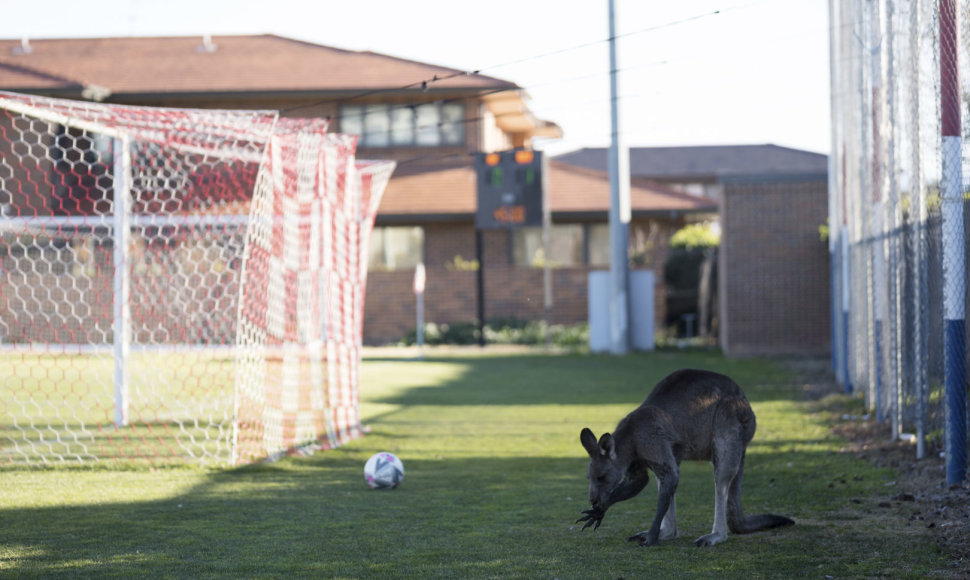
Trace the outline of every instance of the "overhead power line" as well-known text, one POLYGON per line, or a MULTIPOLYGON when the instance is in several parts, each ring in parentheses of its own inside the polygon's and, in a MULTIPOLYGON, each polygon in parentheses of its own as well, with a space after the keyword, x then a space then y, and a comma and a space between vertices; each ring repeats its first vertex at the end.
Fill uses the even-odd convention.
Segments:
MULTIPOLYGON (((537 54, 492 65, 485 68, 462 70, 440 76, 436 74, 431 77, 396 87, 363 91, 349 96, 329 98, 281 109, 281 112, 289 112, 300 109, 315 107, 323 105, 348 102, 380 94, 395 93, 417 88, 428 90, 432 88, 434 84, 459 77, 480 75, 484 71, 488 71, 547 58, 575 51, 610 42, 611 38, 604 38, 537 54)), ((619 39, 662 30, 711 17, 720 14, 720 9, 684 18, 616 35, 614 39, 619 39)), ((515 88, 505 88, 490 92, 502 92, 524 88, 516 86, 515 88)), ((414 106, 413 104, 399 106, 403 108, 414 106)), ((479 98, 475 96, 462 98, 479 98)))

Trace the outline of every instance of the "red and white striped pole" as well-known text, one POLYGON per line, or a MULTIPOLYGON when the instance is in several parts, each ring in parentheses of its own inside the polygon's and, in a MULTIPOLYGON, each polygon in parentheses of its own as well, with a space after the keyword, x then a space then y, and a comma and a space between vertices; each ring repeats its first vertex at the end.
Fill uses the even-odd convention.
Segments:
POLYGON ((966 272, 964 250, 963 202, 962 183, 962 138, 958 52, 958 15, 955 0, 939 0, 941 131, 942 174, 941 195, 944 295, 944 328, 945 378, 947 409, 947 484, 952 485, 962 484, 966 474, 967 419, 966 398, 965 341, 965 298, 966 272))

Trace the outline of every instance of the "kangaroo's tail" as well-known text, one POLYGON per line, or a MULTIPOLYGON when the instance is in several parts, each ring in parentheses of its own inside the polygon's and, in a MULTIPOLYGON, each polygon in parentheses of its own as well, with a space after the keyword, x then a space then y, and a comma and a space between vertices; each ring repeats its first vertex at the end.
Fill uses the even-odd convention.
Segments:
POLYGON ((742 509, 741 500, 741 486, 744 461, 743 455, 738 472, 730 487, 727 505, 727 521, 729 530, 736 534, 746 534, 768 529, 794 525, 796 523, 791 519, 783 516, 771 514, 764 514, 745 516, 742 509))
POLYGON ((728 517, 728 525, 731 532, 737 534, 746 534, 768 529, 793 525, 796 523, 793 520, 783 516, 771 514, 761 514, 749 516, 728 517))

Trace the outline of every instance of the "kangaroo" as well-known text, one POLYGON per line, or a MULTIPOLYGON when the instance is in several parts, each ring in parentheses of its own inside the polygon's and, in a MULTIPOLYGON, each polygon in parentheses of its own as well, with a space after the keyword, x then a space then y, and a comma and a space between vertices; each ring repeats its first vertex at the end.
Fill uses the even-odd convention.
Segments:
POLYGON ((642 404, 619 422, 613 434, 605 433, 598 440, 589 428, 582 429, 580 440, 590 457, 588 472, 590 508, 577 522, 585 522, 582 529, 599 527, 609 506, 638 495, 649 482, 648 470, 653 471, 659 482, 657 511, 649 529, 628 537, 642 546, 651 546, 678 536, 676 520, 675 495, 679 479, 679 466, 682 460, 709 460, 713 463, 715 484, 714 522, 712 532, 696 539, 695 546, 712 546, 727 539, 728 531, 739 534, 795 524, 790 518, 769 514, 743 516, 741 500, 742 476, 746 448, 753 438, 756 427, 755 416, 741 388, 729 377, 709 371, 684 369, 672 373, 658 383, 642 404))

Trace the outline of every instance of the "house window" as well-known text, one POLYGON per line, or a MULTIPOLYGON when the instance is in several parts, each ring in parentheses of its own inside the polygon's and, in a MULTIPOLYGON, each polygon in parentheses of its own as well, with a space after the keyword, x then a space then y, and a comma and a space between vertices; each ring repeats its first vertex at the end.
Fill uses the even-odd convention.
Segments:
MULTIPOLYGON (((629 226, 628 257, 631 265, 638 266, 651 265, 654 259, 654 251, 661 235, 661 231, 655 222, 644 223, 640 222, 629 226)), ((588 264, 592 266, 609 266, 611 253, 609 224, 605 223, 587 224, 587 246, 588 264)))
POLYGON ((368 268, 372 271, 382 270, 387 271, 414 269, 419 262, 423 261, 424 230, 420 227, 403 226, 405 227, 375 227, 372 232, 369 249, 369 259, 368 268))
POLYGON ((390 130, 391 126, 390 111, 388 105, 368 105, 362 114, 363 124, 363 131, 362 135, 364 144, 375 147, 387 147, 390 143, 390 130))
MULTIPOLYGON (((552 267, 575 266, 584 264, 584 227, 580 224, 554 224, 550 232, 550 242, 549 263, 552 267)), ((528 227, 513 230, 513 258, 514 264, 519 266, 542 267, 545 262, 545 255, 542 239, 542 227, 528 227)))
POLYGON ((415 137, 415 131, 413 115, 413 111, 408 108, 396 108, 390 111, 391 117, 391 122, 390 126, 391 134, 391 142, 395 145, 408 145, 414 143, 415 137))
POLYGON ((605 223, 601 224, 590 224, 588 227, 588 263, 593 266, 608 266, 610 263, 610 256, 611 250, 609 225, 605 223))
POLYGON ((360 105, 345 105, 341 107, 341 133, 360 135, 360 145, 370 147, 411 146, 438 146, 461 145, 464 141, 464 107, 459 103, 428 103, 419 105, 394 105, 382 104, 360 105))

